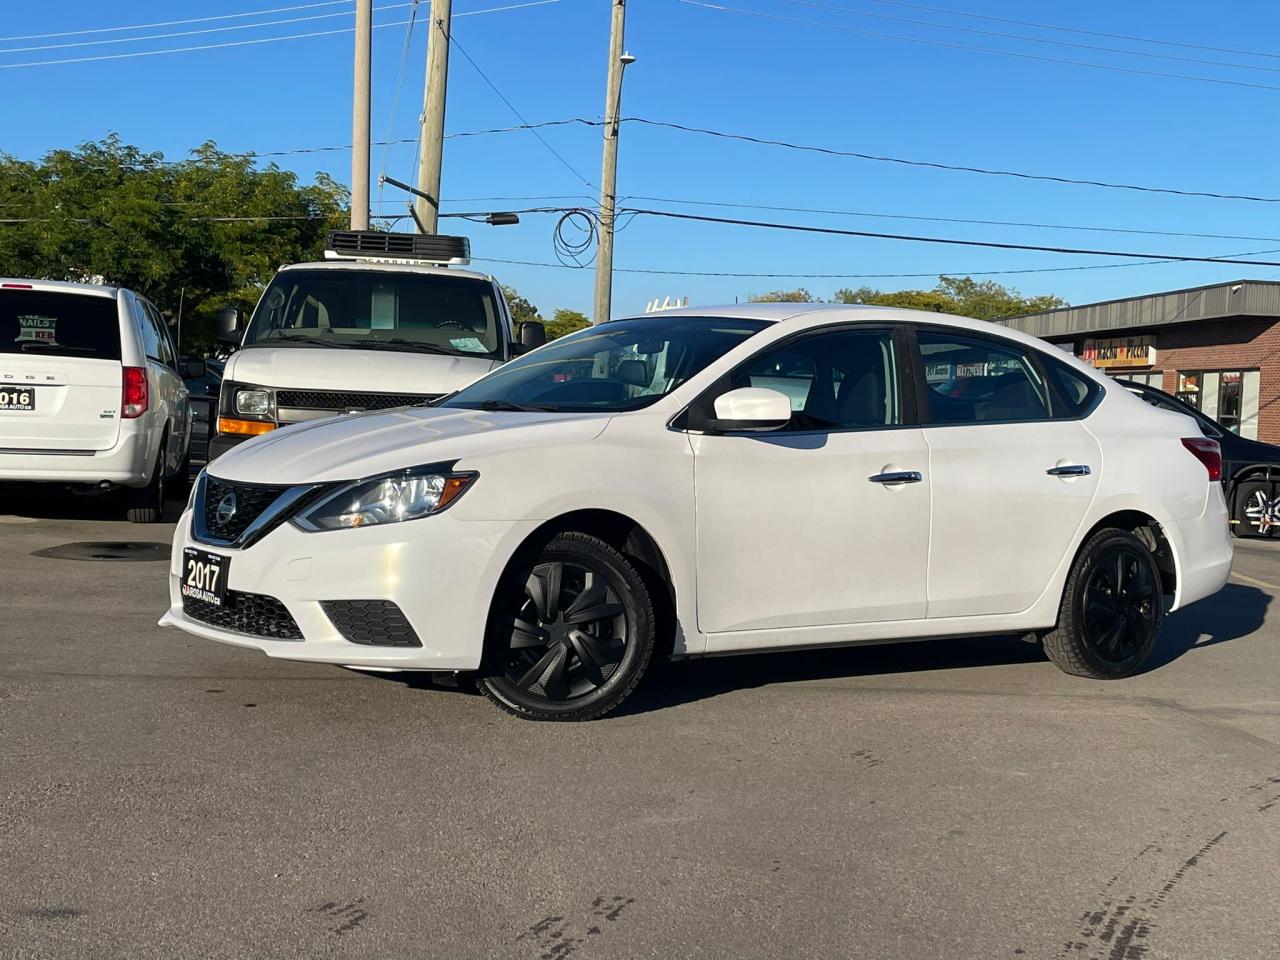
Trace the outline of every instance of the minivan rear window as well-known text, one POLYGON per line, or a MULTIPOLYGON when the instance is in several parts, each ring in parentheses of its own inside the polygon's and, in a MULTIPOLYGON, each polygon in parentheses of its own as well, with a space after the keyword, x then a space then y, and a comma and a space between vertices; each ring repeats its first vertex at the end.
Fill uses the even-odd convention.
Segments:
POLYGON ((118 360, 122 357, 117 304, 115 298, 69 293, 0 289, 0 355, 17 354, 82 357, 95 359, 118 360))

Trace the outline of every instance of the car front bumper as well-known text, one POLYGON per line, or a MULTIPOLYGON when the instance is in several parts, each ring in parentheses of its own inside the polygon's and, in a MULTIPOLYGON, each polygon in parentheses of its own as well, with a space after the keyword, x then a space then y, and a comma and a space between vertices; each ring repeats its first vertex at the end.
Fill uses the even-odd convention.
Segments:
POLYGON ((276 658, 375 668, 410 670, 474 670, 480 665, 490 604, 506 562, 520 542, 538 526, 536 522, 457 520, 449 513, 407 522, 352 530, 306 533, 285 522, 245 551, 198 543, 191 535, 191 510, 186 510, 177 526, 169 571, 170 607, 159 622, 207 639, 258 650, 276 658), (302 633, 302 640, 282 640, 225 629, 196 619, 184 612, 180 588, 184 549, 188 546, 229 557, 228 590, 270 596, 284 605, 302 633), (320 606, 326 600, 390 600, 398 606, 422 642, 422 647, 371 646, 352 642, 342 635, 320 606))

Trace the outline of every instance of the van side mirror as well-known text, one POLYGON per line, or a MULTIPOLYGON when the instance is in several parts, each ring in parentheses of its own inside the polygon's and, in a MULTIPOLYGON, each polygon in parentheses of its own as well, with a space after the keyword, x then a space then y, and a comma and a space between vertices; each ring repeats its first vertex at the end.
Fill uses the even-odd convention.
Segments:
POLYGON ((784 393, 768 388, 742 387, 725 392, 716 398, 713 405, 714 417, 709 417, 704 414, 690 420, 690 428, 711 432, 749 431, 754 432, 765 432, 779 429, 790 422, 792 414, 791 401, 784 393))
POLYGON ((219 342, 234 346, 238 346, 243 336, 243 330, 241 326, 241 312, 236 306, 226 306, 219 312, 215 327, 215 337, 219 342))
POLYGON ((181 374, 184 379, 198 379, 204 377, 207 372, 207 366, 204 359, 187 357, 182 359, 181 364, 181 374))
POLYGON ((546 344, 545 325, 540 321, 530 320, 524 322, 520 325, 519 338, 521 344, 527 351, 546 344))

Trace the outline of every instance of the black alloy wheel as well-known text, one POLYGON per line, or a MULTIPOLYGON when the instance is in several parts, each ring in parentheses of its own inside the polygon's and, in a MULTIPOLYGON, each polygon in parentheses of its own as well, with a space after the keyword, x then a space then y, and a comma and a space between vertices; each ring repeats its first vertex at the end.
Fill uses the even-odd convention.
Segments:
POLYGON ((1109 663, 1123 664, 1141 651, 1152 633, 1156 620, 1156 607, 1160 600, 1156 579, 1152 575, 1147 550, 1123 544, 1114 544, 1096 556, 1085 590, 1083 628, 1085 640, 1097 656, 1109 663))
POLYGON ((1108 527, 1093 534, 1080 549, 1066 582, 1057 625, 1043 636, 1044 648, 1049 658, 1066 673, 1094 679, 1118 679, 1138 673, 1154 649, 1164 614, 1164 599, 1160 572, 1149 545, 1132 532, 1108 527))
POLYGON ((481 689, 503 708, 525 718, 553 720, 592 720, 617 706, 635 687, 647 667, 654 646, 653 609, 643 579, 627 559, 603 541, 581 533, 560 534, 546 546, 532 568, 517 573, 496 612, 491 629, 493 662, 480 678, 481 689))

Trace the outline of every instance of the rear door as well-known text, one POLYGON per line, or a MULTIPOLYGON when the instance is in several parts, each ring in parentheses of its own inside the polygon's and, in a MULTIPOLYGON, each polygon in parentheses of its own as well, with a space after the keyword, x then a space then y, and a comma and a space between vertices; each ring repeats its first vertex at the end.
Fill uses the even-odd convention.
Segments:
POLYGON ((109 449, 117 443, 122 386, 121 357, 121 318, 117 299, 112 295, 36 289, 7 284, 0 288, 0 450, 52 450, 97 451, 109 449))
POLYGON ((923 369, 918 373, 932 490, 932 526, 928 576, 928 617, 933 618, 1011 614, 1029 608, 1045 589, 1078 531, 1095 494, 1102 464, 1100 446, 1079 418, 1089 405, 1089 386, 1079 377, 1081 394, 1072 398, 1058 364, 1015 342, 958 328, 925 327, 916 332, 923 369))

